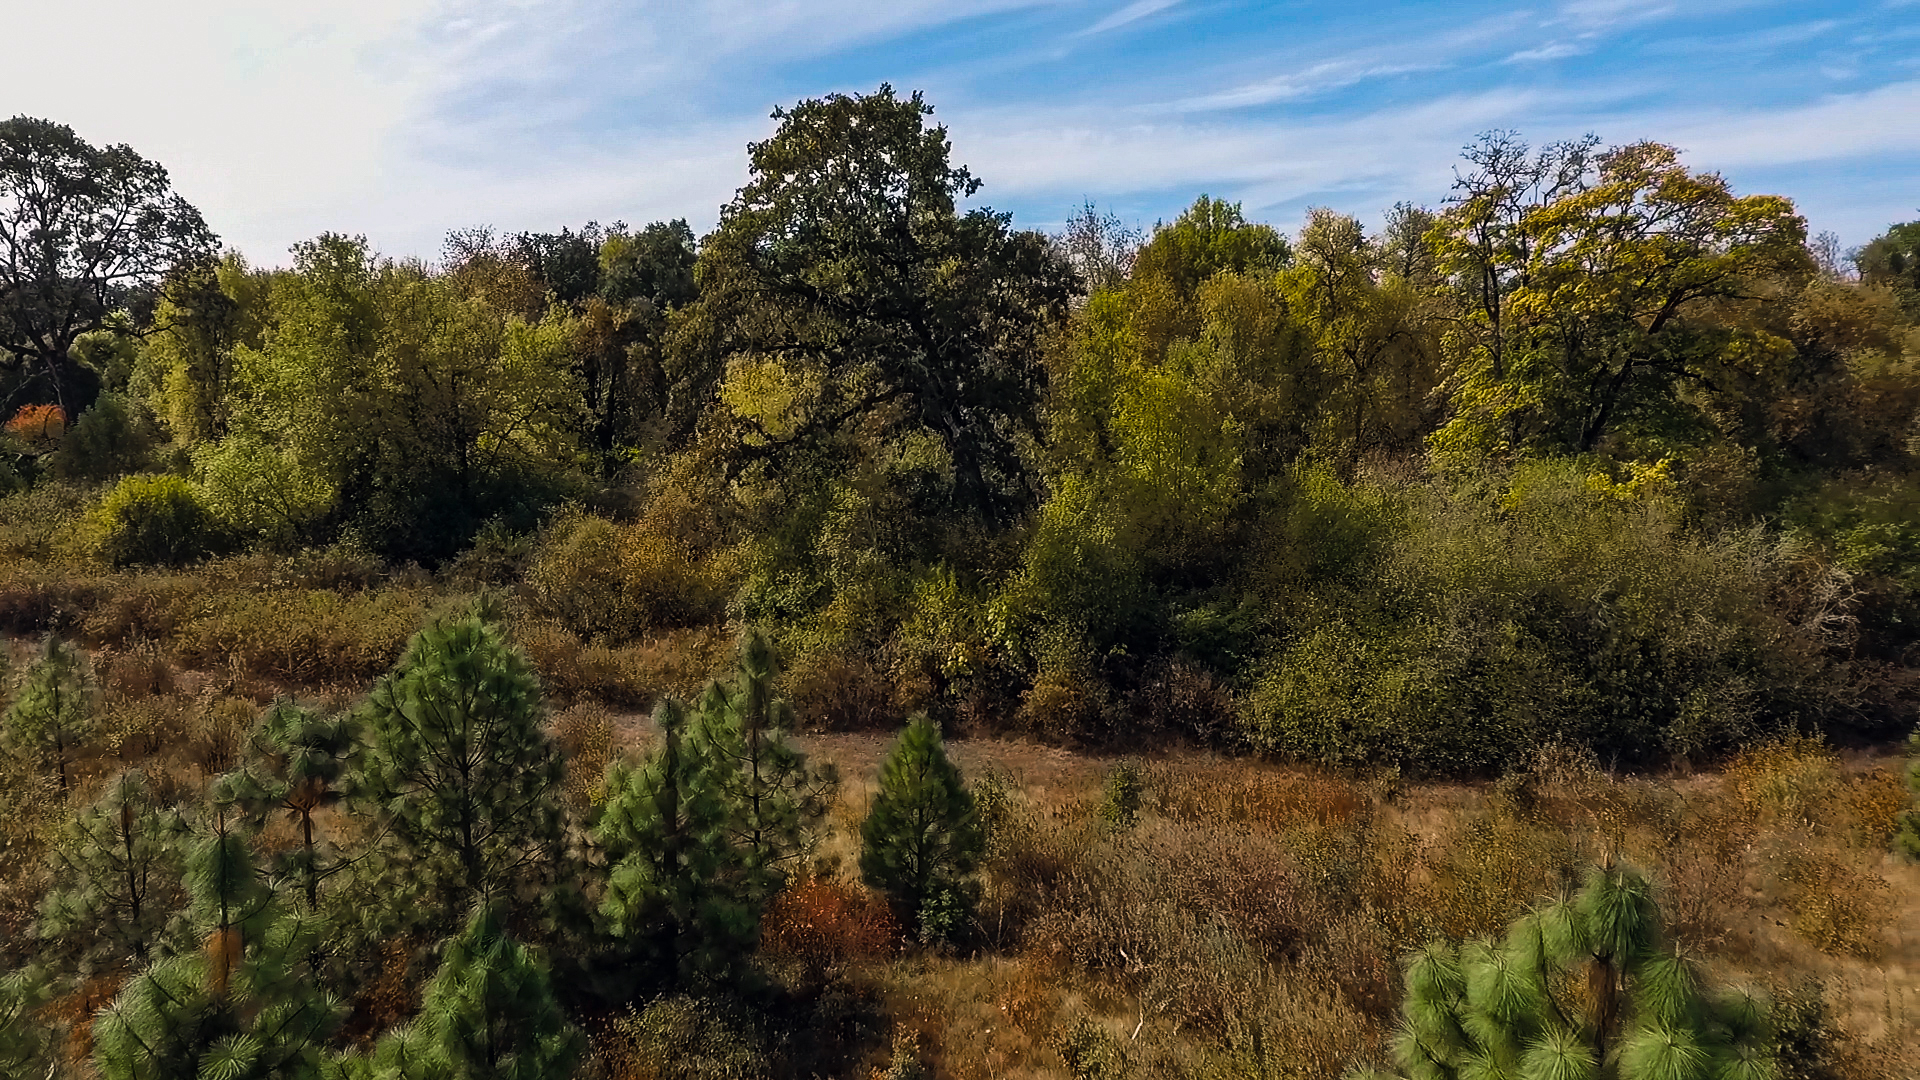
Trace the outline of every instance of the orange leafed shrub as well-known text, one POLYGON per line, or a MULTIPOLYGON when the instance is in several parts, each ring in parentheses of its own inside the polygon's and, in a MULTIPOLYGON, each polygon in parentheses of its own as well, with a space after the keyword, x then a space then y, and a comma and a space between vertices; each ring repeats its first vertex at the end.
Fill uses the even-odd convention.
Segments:
POLYGON ((12 436, 31 443, 49 443, 58 441, 66 428, 66 417, 63 409, 58 405, 28 405, 18 410, 5 426, 6 431, 12 436))
POLYGON ((797 957, 817 969, 851 958, 886 954, 895 948, 902 934, 882 897, 862 889, 813 876, 795 880, 773 900, 762 921, 762 948, 770 954, 797 957))

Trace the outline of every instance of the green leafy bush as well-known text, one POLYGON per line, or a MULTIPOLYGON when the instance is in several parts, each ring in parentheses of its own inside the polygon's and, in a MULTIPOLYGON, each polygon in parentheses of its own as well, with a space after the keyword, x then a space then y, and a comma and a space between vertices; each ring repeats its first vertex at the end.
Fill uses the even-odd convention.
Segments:
POLYGON ((203 504, 196 489, 183 478, 162 475, 127 477, 109 491, 90 516, 95 551, 104 561, 116 567, 146 564, 179 565, 195 561, 218 550, 224 541, 221 528, 203 504))
POLYGON ((1850 626, 1844 582, 1797 545, 1753 532, 1702 534, 1688 528, 1678 506, 1656 492, 1625 498, 1600 489, 1573 463, 1536 462, 1517 469, 1504 491, 1408 488, 1410 525, 1378 563, 1372 583, 1358 595, 1346 594, 1269 659, 1247 702, 1248 736, 1257 748, 1286 757, 1334 763, 1385 762, 1433 772, 1495 771, 1527 759, 1540 746, 1561 742, 1632 760, 1714 753, 1792 726, 1841 714, 1840 677, 1829 666, 1833 649, 1846 645, 1850 626))

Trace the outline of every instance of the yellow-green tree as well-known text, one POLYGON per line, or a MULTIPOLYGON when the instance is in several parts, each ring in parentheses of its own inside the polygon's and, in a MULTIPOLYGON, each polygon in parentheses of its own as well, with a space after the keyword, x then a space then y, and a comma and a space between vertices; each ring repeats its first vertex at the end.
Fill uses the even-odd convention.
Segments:
POLYGON ((1433 232, 1443 270, 1454 283, 1460 319, 1453 341, 1453 415, 1432 443, 1445 454, 1472 456, 1531 449, 1588 452, 1614 436, 1681 437, 1703 422, 1692 395, 1712 392, 1716 371, 1750 364, 1787 344, 1728 315, 1730 308, 1767 298, 1810 273, 1804 224, 1789 200, 1776 196, 1737 196, 1719 174, 1691 172, 1671 147, 1647 141, 1596 152, 1593 142, 1551 147, 1532 158, 1518 141, 1492 136, 1469 157, 1483 169, 1470 177, 1433 232))

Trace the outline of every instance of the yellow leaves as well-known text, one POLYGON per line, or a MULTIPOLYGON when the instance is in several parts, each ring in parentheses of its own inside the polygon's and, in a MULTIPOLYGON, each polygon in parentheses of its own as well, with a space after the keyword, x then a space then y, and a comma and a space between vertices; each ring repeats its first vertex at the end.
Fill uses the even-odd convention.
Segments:
POLYGON ((1671 470, 1676 461, 1670 454, 1651 464, 1631 461, 1624 463, 1626 479, 1618 480, 1604 471, 1590 472, 1586 478, 1587 490, 1598 496, 1620 502, 1636 502, 1647 496, 1677 494, 1677 486, 1671 470))
POLYGON ((736 416, 757 425, 769 440, 783 440, 791 437, 806 423, 809 407, 818 400, 821 388, 817 374, 792 372, 776 358, 748 356, 732 361, 720 392, 721 399, 736 416))

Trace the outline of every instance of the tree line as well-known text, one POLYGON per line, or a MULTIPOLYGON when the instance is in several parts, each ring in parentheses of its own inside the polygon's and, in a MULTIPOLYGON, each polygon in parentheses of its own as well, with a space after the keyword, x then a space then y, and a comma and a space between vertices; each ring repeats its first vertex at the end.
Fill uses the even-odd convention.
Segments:
POLYGON ((681 221, 512 235, 459 231, 437 263, 380 257, 363 239, 330 234, 295 246, 287 269, 257 270, 218 242, 151 163, 40 120, 8 122, 0 208, 16 238, 1 318, 10 486, 63 485, 92 509, 67 550, 106 566, 184 565, 226 553, 338 546, 445 571, 484 564, 530 615, 609 644, 722 621, 765 626, 789 656, 788 690, 834 724, 849 700, 1082 743, 1190 738, 1297 759, 1473 772, 1500 768, 1548 742, 1580 743, 1627 762, 1710 755, 1784 729, 1877 739, 1911 726, 1915 563, 1918 224, 1900 225, 1846 257, 1779 195, 1743 195, 1658 142, 1529 144, 1503 131, 1474 142, 1436 206, 1397 205, 1378 230, 1323 207, 1291 237, 1207 196, 1143 236, 1091 207, 1052 237, 966 202, 981 190, 920 98, 883 89, 797 103, 749 153, 750 178, 700 239, 681 221))

